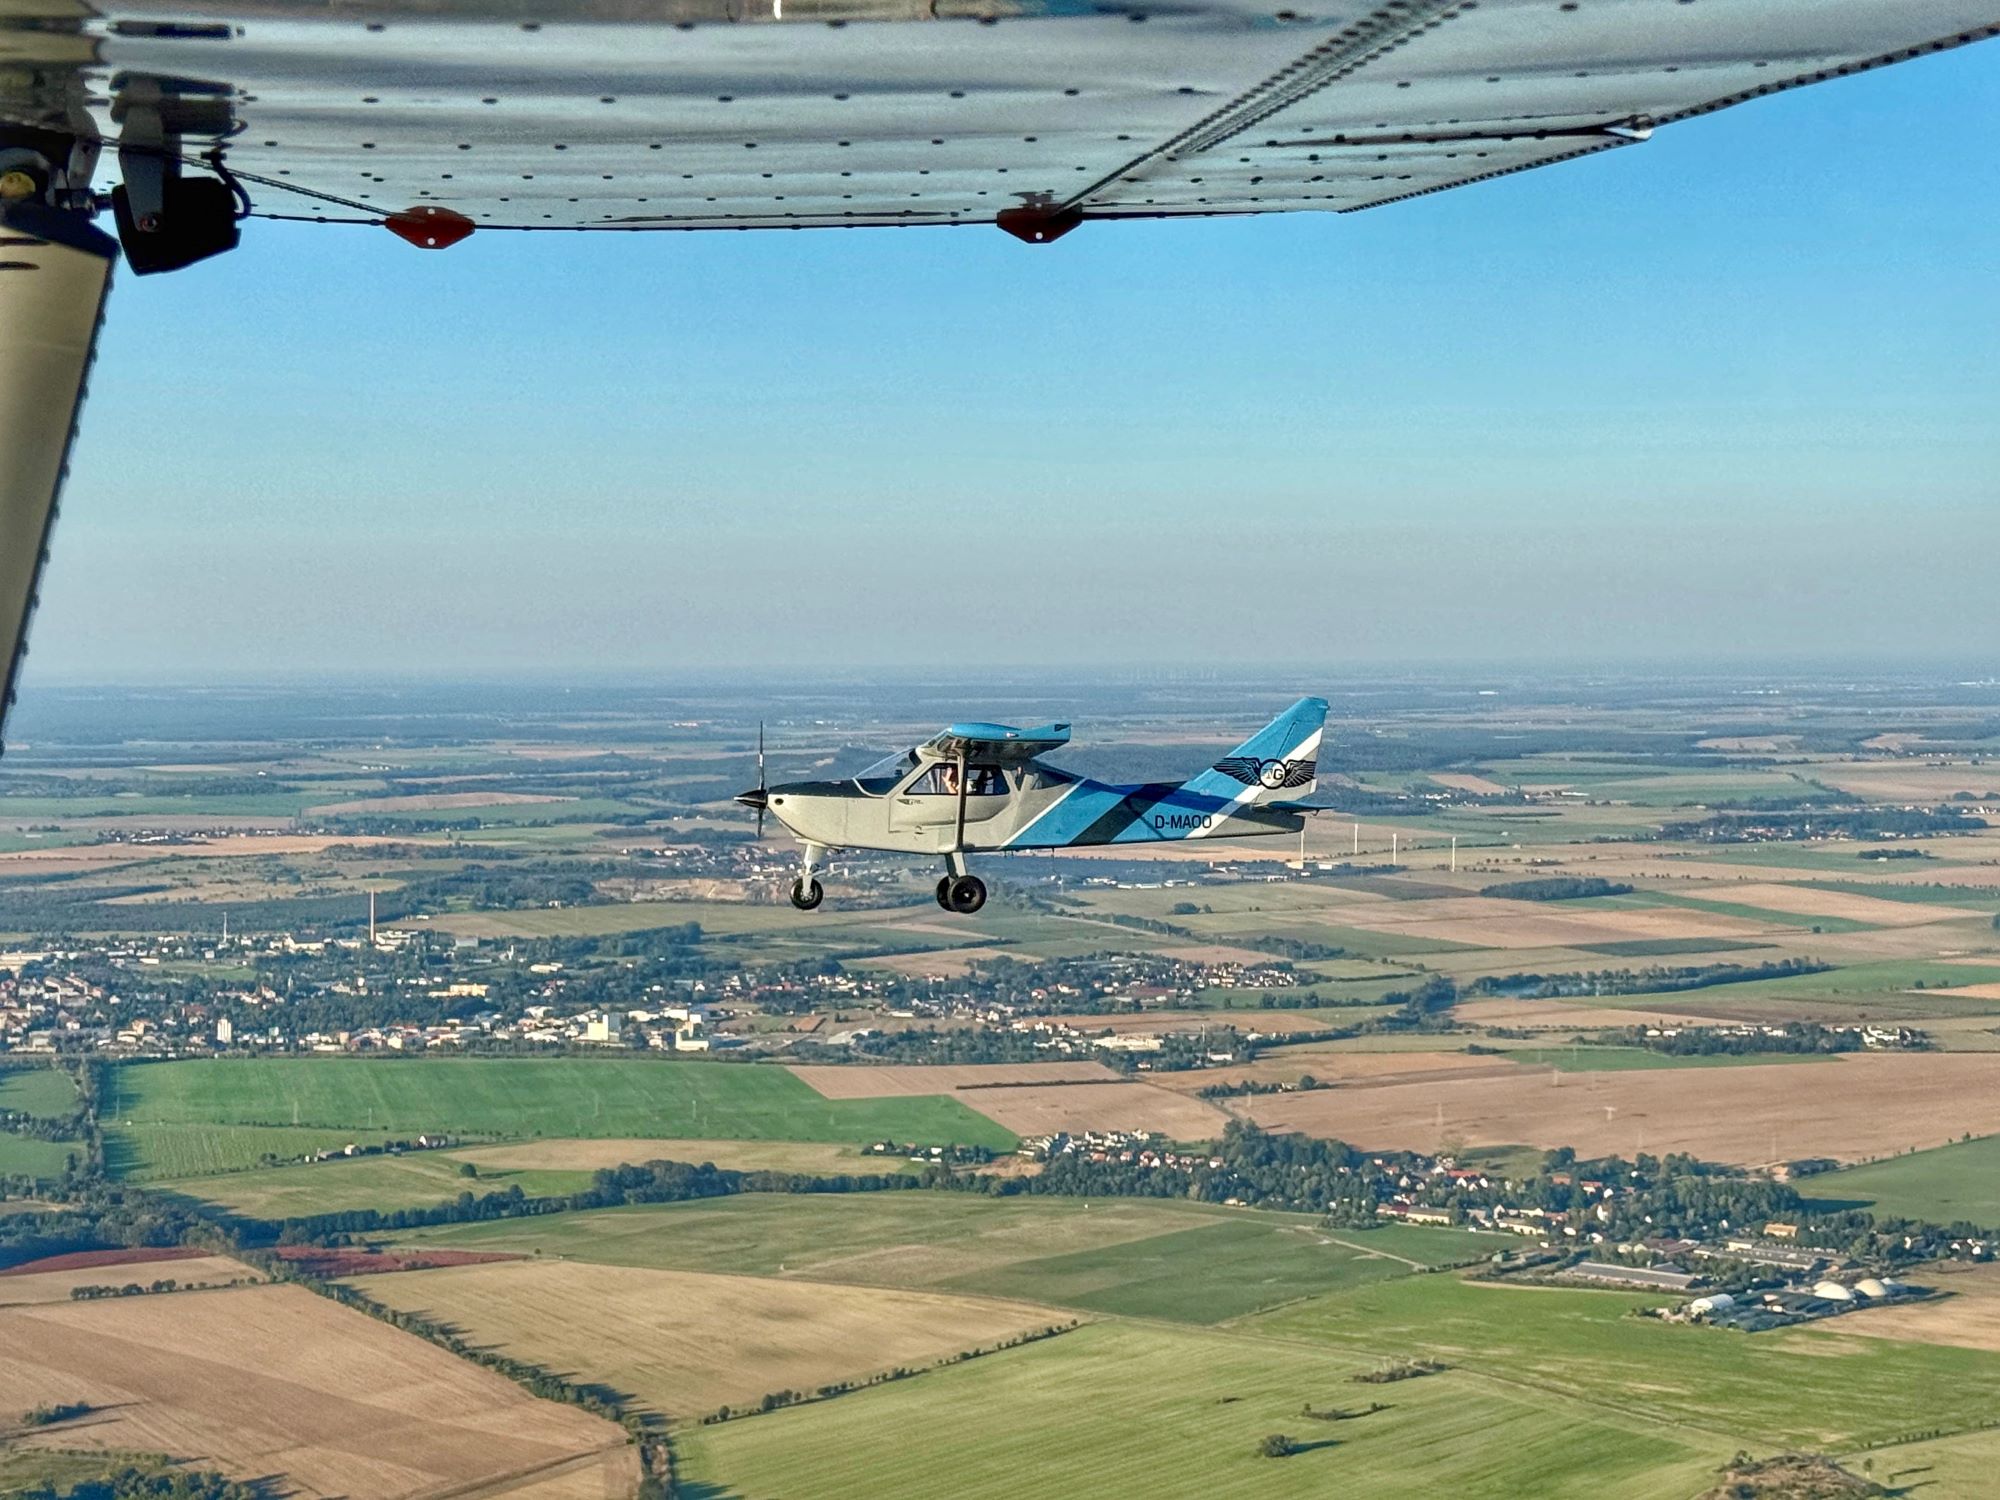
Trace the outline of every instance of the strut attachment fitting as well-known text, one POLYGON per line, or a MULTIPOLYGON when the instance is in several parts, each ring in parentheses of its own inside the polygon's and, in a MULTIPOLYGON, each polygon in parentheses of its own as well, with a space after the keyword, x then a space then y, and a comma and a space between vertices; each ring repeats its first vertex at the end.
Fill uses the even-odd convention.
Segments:
POLYGON ((994 220, 999 228, 1025 243, 1036 244, 1050 243, 1066 234, 1084 221, 1082 208, 1075 206, 1060 209, 1038 205, 1025 205, 1001 211, 994 220))

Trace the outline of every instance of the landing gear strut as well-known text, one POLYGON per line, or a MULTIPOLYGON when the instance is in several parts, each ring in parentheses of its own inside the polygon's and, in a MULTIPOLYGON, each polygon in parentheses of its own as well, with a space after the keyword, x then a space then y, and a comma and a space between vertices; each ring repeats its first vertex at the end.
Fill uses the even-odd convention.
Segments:
POLYGON ((89 224, 89 179, 96 159, 96 142, 19 127, 0 128, 0 721, 12 699, 24 643, 117 250, 114 240, 89 224))
POLYGON ((819 907, 824 899, 824 889, 816 874, 824 866, 823 861, 826 850, 820 846, 806 843, 803 847, 801 872, 790 887, 790 899, 795 908, 802 911, 810 911, 819 907))
MULTIPOLYGON (((0 122, 0 728, 13 698, 27 631, 119 244, 89 221, 101 204, 91 185, 102 147, 79 96, 58 124, 39 127, 0 122)), ((124 182, 110 196, 114 217, 134 274, 173 270, 232 247, 248 202, 213 149, 207 158, 215 177, 186 176, 182 170, 182 138, 190 135, 219 142, 234 130, 227 90, 203 97, 201 87, 130 74, 119 82, 111 113, 120 125, 119 159, 124 182)))

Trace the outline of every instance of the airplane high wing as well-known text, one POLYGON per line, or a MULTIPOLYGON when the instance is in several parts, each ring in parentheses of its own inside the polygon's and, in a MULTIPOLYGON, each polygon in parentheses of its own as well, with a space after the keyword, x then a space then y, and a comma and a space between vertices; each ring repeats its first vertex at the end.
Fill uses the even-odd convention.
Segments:
POLYGON ((1063 747, 1070 742, 1070 725, 1052 724, 1030 729, 1021 729, 987 723, 955 723, 927 742, 926 749, 946 760, 975 758, 1000 764, 1019 764, 1063 747))
POLYGON ((1092 219, 1361 209, 1643 141, 1657 127, 1778 91, 1969 43, 2000 32, 2000 0, 1055 0, 203 0, 191 3, 0 0, 0 666, 3 715, 116 247, 89 219, 108 208, 129 265, 140 274, 173 269, 235 245, 245 216, 383 224, 420 246, 443 248, 475 230, 661 230, 989 224, 1043 244, 1092 219), (118 185, 108 196, 98 184, 99 157, 116 158, 118 185))

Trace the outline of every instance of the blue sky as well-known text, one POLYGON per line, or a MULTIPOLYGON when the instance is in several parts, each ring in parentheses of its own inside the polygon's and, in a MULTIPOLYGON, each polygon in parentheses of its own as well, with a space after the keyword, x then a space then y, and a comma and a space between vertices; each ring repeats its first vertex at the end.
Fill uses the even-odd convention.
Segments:
POLYGON ((1359 215, 1087 225, 1055 246, 1031 249, 988 229, 631 236, 481 235, 446 253, 419 253, 378 230, 252 223, 240 252, 176 276, 122 280, 114 294, 25 681, 262 679, 321 673, 661 677, 720 669, 1202 664, 1863 660, 1982 662, 2000 653, 2000 45, 1986 45, 1762 101, 1661 131, 1649 144, 1359 215))

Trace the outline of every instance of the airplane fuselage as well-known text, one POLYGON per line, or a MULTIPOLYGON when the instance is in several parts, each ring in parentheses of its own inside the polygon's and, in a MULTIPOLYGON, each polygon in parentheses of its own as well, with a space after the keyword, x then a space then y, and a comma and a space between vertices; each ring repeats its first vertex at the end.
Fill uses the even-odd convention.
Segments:
POLYGON ((791 783, 770 788, 768 810, 802 841, 830 848, 865 849, 924 855, 1084 847, 1197 839, 1238 839, 1298 833, 1302 814, 1189 792, 1177 784, 1118 785, 1072 776, 1035 765, 968 769, 969 782, 960 823, 960 799, 934 771, 956 769, 933 761, 891 788, 870 791, 860 780, 791 783))

